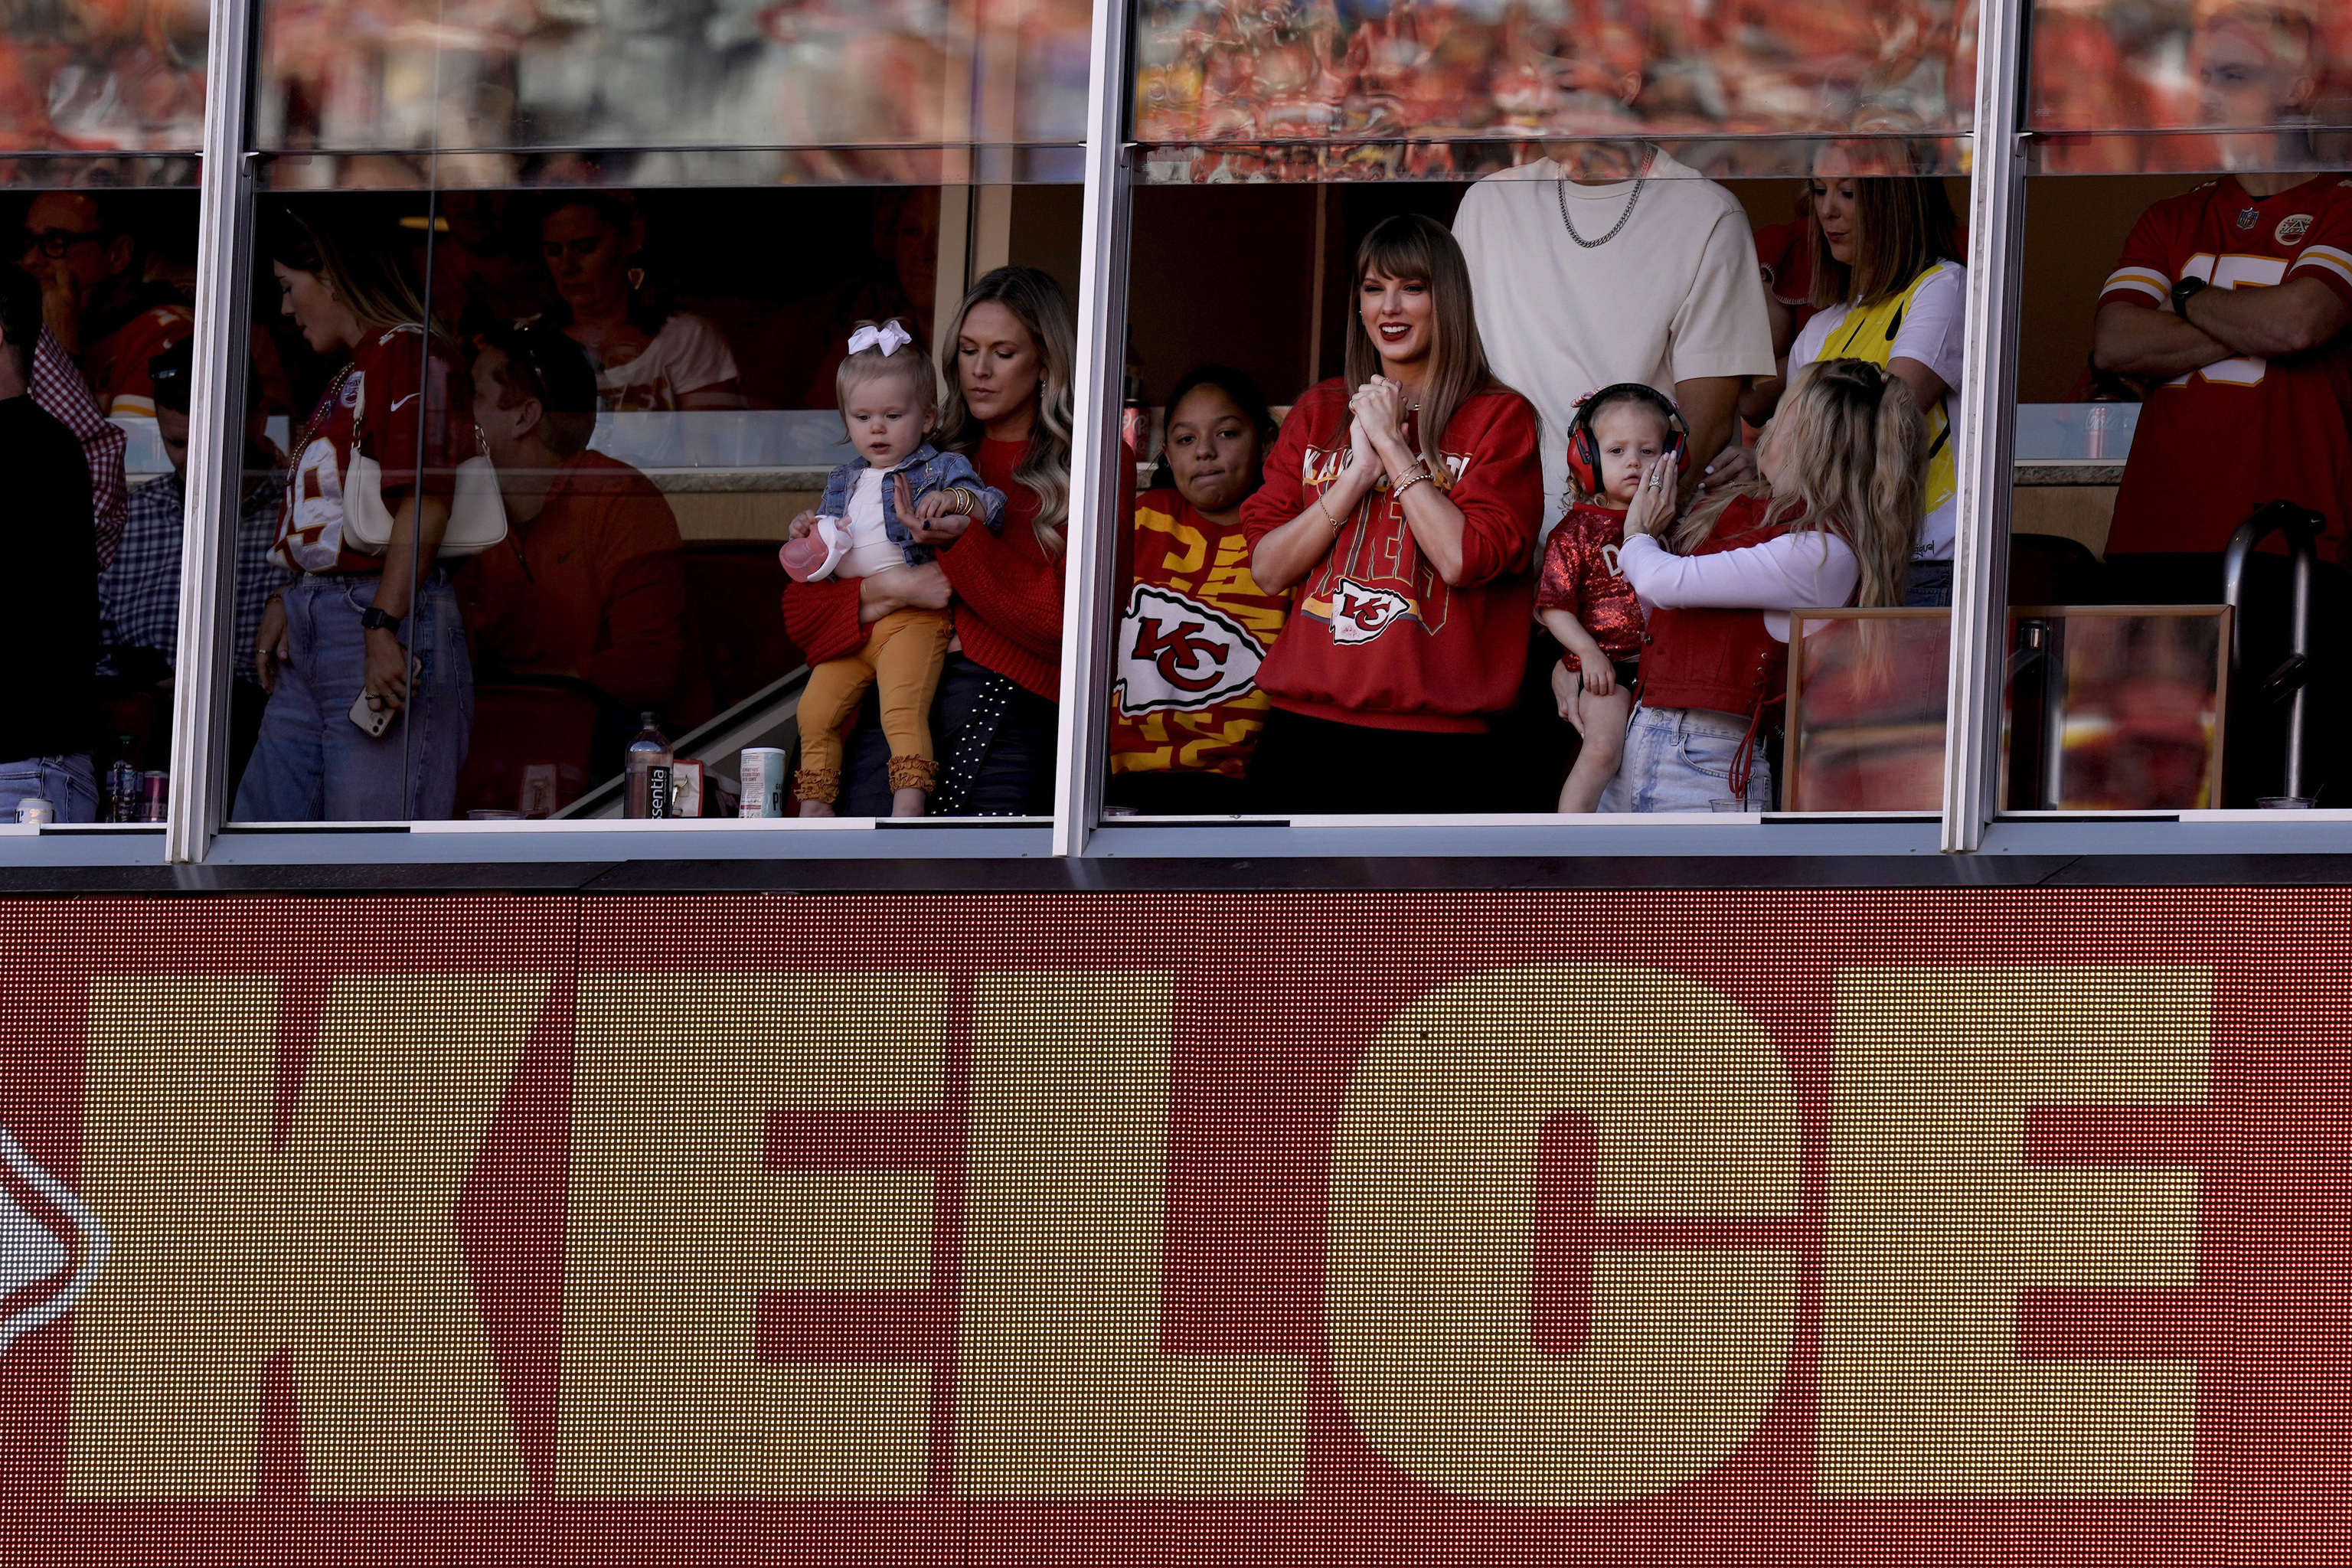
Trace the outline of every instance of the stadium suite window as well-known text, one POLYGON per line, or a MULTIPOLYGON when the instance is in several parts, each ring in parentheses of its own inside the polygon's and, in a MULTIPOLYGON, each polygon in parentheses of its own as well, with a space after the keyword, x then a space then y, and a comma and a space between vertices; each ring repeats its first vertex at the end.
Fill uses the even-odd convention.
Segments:
MULTIPOLYGON (((817 188, 292 191, 257 203, 257 328, 284 357, 295 407, 275 547, 248 574, 269 608, 255 629, 258 741, 231 754, 229 824, 737 816, 747 792, 766 816, 791 816, 817 795, 784 766, 811 729, 798 710, 825 664, 863 651, 877 625, 949 624, 930 546, 892 534, 900 498, 854 494, 858 470, 906 469, 920 529, 1003 521, 978 398, 941 397, 936 369, 972 276, 1008 261, 1058 307, 1060 395, 1067 397, 1067 305, 1080 192, 1072 186, 839 185, 817 188), (845 548, 786 568, 782 547, 797 531, 821 545, 839 513, 845 548), (971 449, 974 462, 929 455, 933 440, 971 449), (853 525, 871 502, 877 539, 853 525)), ((855 739, 833 805, 845 815, 890 815, 890 752, 866 759, 855 739)), ((816 686, 850 720, 860 694, 816 686)), ((1024 806, 1051 812, 1050 773, 1024 806)))
POLYGON ((2352 473, 2342 394, 2352 363, 2352 191, 2340 179, 2352 58, 2335 9, 2218 3, 2133 18, 2116 9, 2052 13, 2037 26, 2032 102, 2037 133, 2025 238, 2008 623, 2000 633, 2012 675, 2000 741, 2000 806, 2011 814, 2321 809, 2352 806, 2352 758, 2344 752, 2347 659, 2342 631, 2352 586, 2342 567, 2347 486, 2352 473))
MULTIPOLYGON (((1814 181, 1707 180, 1644 145, 1578 149, 1599 180, 1562 187, 1548 163, 1508 169, 1483 182, 1398 180, 1326 186, 1149 185, 1134 193, 1128 424, 1146 466, 1114 596, 1105 802, 1111 817, 1246 814, 1300 816, 1753 814, 1778 810, 1933 816, 1940 807, 1952 510, 1950 489, 1906 500, 1866 563, 1841 544, 1821 555, 1844 574, 1837 583, 1789 579, 1740 626, 1743 690, 1664 692, 1654 638, 1687 637, 1691 616, 1642 614, 1706 599, 1708 588, 1675 580, 1692 556, 1663 551, 1620 574, 1628 506, 1638 520, 1643 462, 1676 441, 1748 453, 1722 474, 1753 481, 1755 444, 1811 361, 1861 355, 1940 378, 1912 434, 1950 470, 1948 406, 1962 380, 1960 309, 1967 285, 1951 215, 1966 182, 1907 173, 1913 149, 1871 142, 1816 149, 1823 173, 1844 172, 1828 238, 1813 224, 1814 181), (1387 480, 1349 486, 1349 371, 1420 383, 1402 402, 1428 402, 1430 339, 1473 325, 1507 394, 1468 402, 1442 453, 1445 505, 1423 509, 1414 493, 1426 456, 1401 438, 1370 458, 1387 480), (1828 249, 1873 222, 1937 236, 1856 299, 1849 267, 1828 249), (1674 387, 1680 406, 1635 392, 1595 406, 1589 455, 1572 468, 1562 433, 1592 387, 1628 380, 1674 387), (1247 235, 1255 287, 1236 297, 1217 265, 1247 235), (1637 660, 1649 660, 1653 696, 1628 733, 1637 660), (1870 614, 1786 617, 1855 597, 1870 614), (1905 167, 1864 177, 1871 201, 1855 206, 1852 169, 1905 167), (1709 268, 1659 268, 1666 255, 1707 256, 1709 268), (1815 266, 1825 270, 1830 310, 1812 305, 1815 266), (1658 782, 1666 749, 1692 776, 1658 782), (1912 330, 1862 342, 1892 313, 1912 330)), ((1764 502, 1706 488, 1704 460, 1672 478, 1678 500, 1749 528, 1764 502)), ((1811 414, 1801 482, 1823 486, 1864 454, 1841 454, 1811 414)), ((1875 402, 1889 374, 1873 365, 1853 390, 1875 402)))

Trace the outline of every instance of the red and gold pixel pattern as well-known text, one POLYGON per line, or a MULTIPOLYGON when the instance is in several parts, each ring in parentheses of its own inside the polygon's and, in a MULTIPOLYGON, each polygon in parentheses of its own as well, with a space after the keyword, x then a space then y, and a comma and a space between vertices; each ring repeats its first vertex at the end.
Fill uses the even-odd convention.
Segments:
POLYGON ((0 941, 21 956, 0 998, 0 1123, 24 1156, 0 1174, 18 1276, 2 1277, 0 1531, 49 1557, 90 1560, 163 1542, 176 1556, 1021 1561, 1857 1558, 1935 1551, 2111 1563, 2222 1552, 2317 1556, 2352 1471, 2347 1019, 2347 894, 2266 891, 1013 894, 971 896, 79 900, 0 904, 0 941))

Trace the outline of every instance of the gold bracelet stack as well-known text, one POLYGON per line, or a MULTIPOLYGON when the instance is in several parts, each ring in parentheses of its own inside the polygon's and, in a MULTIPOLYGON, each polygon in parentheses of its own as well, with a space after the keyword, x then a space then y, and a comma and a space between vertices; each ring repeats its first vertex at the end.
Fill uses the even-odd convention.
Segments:
POLYGON ((1413 485, 1429 480, 1431 477, 1425 467, 1417 467, 1415 470, 1405 477, 1402 482, 1394 486, 1391 491, 1391 499, 1401 502, 1402 497, 1413 485))

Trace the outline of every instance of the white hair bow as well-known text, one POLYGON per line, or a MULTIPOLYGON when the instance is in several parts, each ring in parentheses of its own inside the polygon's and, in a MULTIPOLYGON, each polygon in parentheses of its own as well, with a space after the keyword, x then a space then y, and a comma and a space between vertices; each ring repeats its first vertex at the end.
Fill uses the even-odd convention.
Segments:
POLYGON ((877 327, 869 325, 857 328, 848 339, 848 350, 853 354, 878 347, 885 357, 892 355, 900 348, 912 342, 912 337, 895 318, 877 327))

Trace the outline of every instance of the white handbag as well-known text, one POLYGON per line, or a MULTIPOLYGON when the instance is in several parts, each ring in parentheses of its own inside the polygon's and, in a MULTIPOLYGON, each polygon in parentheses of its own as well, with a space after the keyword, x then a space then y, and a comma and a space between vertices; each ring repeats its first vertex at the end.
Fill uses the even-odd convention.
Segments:
MULTIPOLYGON (((457 465, 448 522, 437 553, 440 559, 457 559, 478 554, 504 541, 509 526, 495 468, 487 456, 476 456, 457 465)), ((380 465, 354 445, 343 487, 343 542, 365 554, 383 555, 388 552, 394 520, 382 499, 380 465)), ((354 411, 353 424, 355 430, 364 418, 364 383, 359 405, 354 411)))

